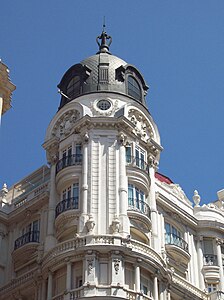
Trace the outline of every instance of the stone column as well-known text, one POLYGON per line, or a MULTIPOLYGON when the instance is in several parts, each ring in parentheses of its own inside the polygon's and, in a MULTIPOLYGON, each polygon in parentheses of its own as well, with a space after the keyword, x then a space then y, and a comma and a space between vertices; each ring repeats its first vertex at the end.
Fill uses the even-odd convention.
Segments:
POLYGON ((171 300, 171 296, 170 289, 169 287, 167 290, 167 300, 171 300))
POLYGON ((43 279, 41 287, 41 299, 39 300, 46 300, 46 281, 47 280, 43 279))
POLYGON ((217 262, 219 267, 220 279, 220 289, 223 293, 224 291, 224 278, 223 267, 222 258, 221 247, 222 241, 220 239, 216 239, 216 243, 217 247, 216 252, 217 250, 217 262))
POLYGON ((86 132, 83 137, 83 141, 84 141, 82 145, 83 149, 82 166, 82 176, 81 197, 81 201, 79 201, 80 205, 81 217, 80 216, 79 227, 79 231, 80 233, 83 232, 84 227, 87 220, 87 216, 88 194, 88 146, 89 136, 87 132, 86 132))
POLYGON ((136 264, 135 267, 135 291, 138 293, 140 293, 141 288, 140 285, 140 268, 139 264, 136 264))
POLYGON ((152 229, 152 246, 155 250, 160 252, 158 240, 158 236, 157 217, 158 219, 157 213, 158 215, 156 204, 155 185, 155 167, 156 167, 155 163, 155 159, 152 157, 150 157, 149 160, 149 174, 151 182, 149 196, 151 213, 152 229))
POLYGON ((47 300, 52 300, 52 289, 53 279, 53 275, 51 271, 49 271, 48 275, 48 279, 47 294, 47 300))
POLYGON ((198 273, 199 279, 199 287, 202 291, 203 290, 205 289, 204 278, 202 273, 203 263, 204 265, 203 260, 203 256, 202 245, 203 237, 201 236, 199 237, 197 237, 197 255, 198 265, 198 269, 199 275, 198 273))
POLYGON ((56 197, 55 184, 56 166, 55 162, 51 165, 50 180, 50 191, 48 208, 48 212, 47 231, 47 235, 45 241, 45 251, 47 251, 54 247, 56 244, 56 240, 54 234, 54 227, 55 217, 56 197))
POLYGON ((118 136, 120 146, 119 153, 119 197, 120 215, 121 229, 120 231, 125 237, 130 234, 129 221, 129 220, 127 216, 128 202, 128 195, 127 197, 128 191, 128 186, 126 172, 126 161, 125 144, 125 140, 126 138, 123 133, 120 133, 119 138, 118 136))
POLYGON ((153 294, 154 300, 158 300, 158 282, 157 273, 154 277, 153 284, 153 294))
POLYGON ((71 261, 67 261, 67 269, 66 284, 66 290, 69 291, 71 290, 71 285, 72 269, 72 265, 71 261))

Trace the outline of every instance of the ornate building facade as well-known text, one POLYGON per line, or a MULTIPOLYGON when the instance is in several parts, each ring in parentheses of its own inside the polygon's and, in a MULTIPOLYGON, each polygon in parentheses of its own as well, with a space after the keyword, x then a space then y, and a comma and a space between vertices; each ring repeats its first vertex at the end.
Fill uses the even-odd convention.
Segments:
POLYGON ((94 55, 72 66, 63 76, 58 86, 61 94, 61 102, 58 110, 48 126, 43 146, 46 151, 48 166, 43 166, 14 185, 9 190, 5 184, 1 191, 0 224, 0 300, 63 300, 86 299, 175 300, 187 299, 204 300, 224 299, 224 278, 223 273, 224 251, 224 190, 218 192, 218 200, 210 204, 200 206, 200 197, 196 190, 193 197, 194 204, 188 199, 179 185, 174 183, 167 177, 157 172, 158 165, 162 148, 158 129, 146 106, 145 98, 148 87, 142 75, 136 67, 111 54, 109 50, 111 39, 104 30, 98 38, 99 51, 94 55))

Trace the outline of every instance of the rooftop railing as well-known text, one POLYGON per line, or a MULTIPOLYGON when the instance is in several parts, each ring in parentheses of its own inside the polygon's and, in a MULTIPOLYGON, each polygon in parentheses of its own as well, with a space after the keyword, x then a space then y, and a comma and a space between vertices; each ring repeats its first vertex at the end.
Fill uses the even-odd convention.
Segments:
POLYGON ((78 209, 79 207, 79 198, 77 197, 70 197, 70 198, 62 200, 62 201, 57 204, 55 211, 55 218, 57 218, 57 216, 66 211, 74 209, 78 209))
POLYGON ((131 198, 129 196, 128 201, 128 210, 133 210, 144 214, 148 217, 150 218, 151 214, 150 208, 148 204, 142 200, 133 198, 131 198))
POLYGON ((56 174, 61 170, 69 166, 80 165, 82 164, 82 154, 74 154, 72 155, 71 155, 64 157, 57 162, 56 167, 56 174))
POLYGON ((19 248, 28 243, 39 243, 39 238, 40 232, 36 230, 35 231, 31 231, 24 234, 22 236, 15 240, 14 249, 15 250, 19 248))
POLYGON ((172 233, 166 233, 165 236, 165 243, 170 245, 174 245, 179 247, 184 250, 188 252, 188 245, 186 241, 179 236, 172 233))

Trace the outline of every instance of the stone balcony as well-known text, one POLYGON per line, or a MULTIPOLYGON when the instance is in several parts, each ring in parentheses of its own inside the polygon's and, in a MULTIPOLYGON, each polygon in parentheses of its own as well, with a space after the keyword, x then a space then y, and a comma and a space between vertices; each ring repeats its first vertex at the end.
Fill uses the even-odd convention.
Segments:
POLYGON ((172 256, 175 260, 180 261, 185 264, 186 264, 189 262, 190 258, 189 250, 188 249, 188 245, 186 241, 179 236, 176 235, 172 233, 166 233, 165 236, 165 245, 167 253, 172 256))
POLYGON ((219 280, 220 275, 219 272, 219 268, 217 260, 217 256, 213 254, 204 254, 204 263, 202 271, 203 271, 204 276, 205 280, 209 281, 218 282, 219 280))
POLYGON ((68 156, 64 157, 57 162, 56 167, 56 174, 62 170, 63 169, 70 166, 82 165, 82 154, 75 154, 68 156))

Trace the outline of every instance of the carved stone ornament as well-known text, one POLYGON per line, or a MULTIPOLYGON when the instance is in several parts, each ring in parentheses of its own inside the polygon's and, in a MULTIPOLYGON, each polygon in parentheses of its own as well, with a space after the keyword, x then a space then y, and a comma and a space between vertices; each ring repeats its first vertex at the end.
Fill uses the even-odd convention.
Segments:
POLYGON ((120 222, 118 218, 116 216, 112 222, 112 225, 111 225, 113 233, 116 234, 114 233, 119 233, 120 226, 120 222))
POLYGON ((86 222, 87 231, 90 233, 92 232, 95 226, 95 222, 92 216, 93 215, 90 215, 88 220, 86 222))
POLYGON ((197 190, 194 191, 193 200, 194 202, 196 207, 199 207, 200 205, 199 206, 201 198, 197 190))
POLYGON ((118 107, 118 100, 113 100, 109 98, 104 98, 106 99, 98 99, 91 103, 91 110, 94 116, 109 116, 114 114, 118 107), (103 100, 107 101, 111 104, 109 109, 104 110, 100 109, 97 105, 99 101, 100 101, 103 100))
POLYGON ((191 205, 191 203, 182 189, 179 184, 169 184, 169 186, 171 189, 173 194, 177 196, 180 199, 184 201, 185 201, 191 205))
POLYGON ((4 183, 2 188, 0 192, 0 195, 2 199, 1 199, 4 203, 6 201, 6 197, 8 193, 8 190, 7 185, 8 184, 4 183))
POLYGON ((58 142, 54 141, 56 142, 53 143, 46 149, 47 153, 47 159, 49 164, 51 165, 55 164, 58 160, 58 152, 59 146, 58 142))
POLYGON ((130 109, 128 113, 128 119, 134 124, 134 128, 132 132, 137 136, 139 136, 141 139, 142 140, 146 142, 151 138, 153 138, 153 132, 151 126, 146 118, 138 111, 134 109, 130 109))
POLYGON ((88 265, 87 270, 88 268, 88 273, 89 275, 93 273, 93 263, 94 263, 93 259, 88 259, 87 261, 88 265))
POLYGON ((117 275, 119 271, 120 265, 120 260, 118 259, 114 259, 114 264, 115 274, 117 275))
POLYGON ((80 120, 80 112, 77 110, 69 110, 60 117, 56 123, 52 131, 52 135, 53 137, 57 137, 61 139, 70 134, 73 127, 75 123, 79 118, 80 120))

